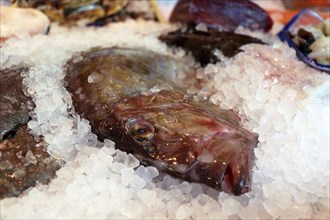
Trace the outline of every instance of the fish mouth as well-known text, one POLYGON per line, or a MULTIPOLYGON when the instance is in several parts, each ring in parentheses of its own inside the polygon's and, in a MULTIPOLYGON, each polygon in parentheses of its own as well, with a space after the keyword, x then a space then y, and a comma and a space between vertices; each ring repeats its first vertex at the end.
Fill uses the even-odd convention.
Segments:
POLYGON ((243 194, 251 190, 252 177, 252 173, 251 169, 252 167, 250 161, 252 160, 249 158, 253 156, 248 154, 249 153, 243 152, 245 153, 238 154, 232 157, 229 162, 226 168, 223 176, 221 182, 221 188, 224 192, 238 196, 243 194))

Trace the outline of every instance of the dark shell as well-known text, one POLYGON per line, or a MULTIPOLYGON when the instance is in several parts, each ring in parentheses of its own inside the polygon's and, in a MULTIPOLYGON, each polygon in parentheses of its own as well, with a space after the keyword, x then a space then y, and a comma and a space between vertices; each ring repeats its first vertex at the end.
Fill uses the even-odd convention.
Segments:
POLYGON ((278 34, 279 38, 283 41, 288 43, 288 45, 296 51, 296 54, 299 59, 308 65, 319 70, 324 71, 328 73, 330 73, 330 65, 325 65, 317 63, 316 61, 308 57, 306 51, 303 50, 305 49, 298 46, 300 45, 296 45, 292 38, 293 38, 293 32, 294 32, 299 28, 303 26, 310 25, 316 25, 322 22, 323 18, 316 12, 312 10, 308 9, 303 9, 292 18, 283 28, 278 34))
POLYGON ((173 10, 169 19, 170 22, 178 22, 186 24, 193 24, 194 22, 190 14, 189 10, 192 0, 179 0, 175 6, 173 10))
POLYGON ((72 94, 72 98, 75 111, 90 122, 92 130, 100 140, 107 138, 113 140, 118 148, 134 155, 145 165, 152 165, 166 172, 183 179, 195 182, 203 183, 216 189, 237 195, 250 191, 251 183, 251 171, 254 159, 253 150, 257 143, 257 135, 246 130, 239 126, 239 119, 236 114, 231 111, 218 109, 213 105, 197 102, 186 96, 182 90, 166 77, 171 74, 171 66, 176 61, 169 57, 150 51, 142 49, 105 48, 103 49, 93 49, 88 52, 81 54, 82 58, 78 61, 73 60, 68 62, 66 79, 68 91, 72 94))
POLYGON ((196 24, 203 23, 212 28, 221 27, 231 31, 235 30, 238 26, 242 26, 248 28, 252 30, 262 30, 266 32, 272 28, 273 22, 271 18, 268 13, 257 5, 252 2, 248 0, 183 0, 179 1, 172 13, 170 19, 171 22, 192 23, 196 24))

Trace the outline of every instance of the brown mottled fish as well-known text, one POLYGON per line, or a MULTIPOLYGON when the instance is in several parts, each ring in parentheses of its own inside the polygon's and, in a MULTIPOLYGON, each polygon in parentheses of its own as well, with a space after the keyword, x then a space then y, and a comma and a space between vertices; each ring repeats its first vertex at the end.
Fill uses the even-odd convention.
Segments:
POLYGON ((210 104, 200 103, 187 96, 180 88, 167 77, 175 72, 179 62, 170 57, 144 49, 110 48, 94 48, 88 52, 82 53, 68 62, 66 79, 68 91, 72 94, 73 104, 76 112, 90 121, 93 132, 102 140, 106 138, 113 140, 118 149, 134 154, 144 165, 152 165, 170 174, 189 181, 203 183, 218 190, 237 195, 243 194, 251 189, 251 171, 254 160, 253 151, 257 144, 257 135, 242 128, 239 123, 239 119, 233 111, 221 110, 210 104))

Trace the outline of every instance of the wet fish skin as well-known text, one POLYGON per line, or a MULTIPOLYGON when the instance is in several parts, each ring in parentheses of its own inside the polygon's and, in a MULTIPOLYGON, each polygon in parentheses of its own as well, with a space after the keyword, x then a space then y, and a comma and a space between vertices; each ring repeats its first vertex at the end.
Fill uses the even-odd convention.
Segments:
POLYGON ((17 130, 16 135, 0 142, 0 199, 8 197, 18 196, 27 188, 35 186, 37 182, 45 184, 55 177, 56 172, 60 167, 61 162, 50 157, 46 150, 46 144, 40 137, 37 142, 32 135, 28 133, 27 125, 22 125, 17 130))
POLYGON ((21 74, 28 70, 27 69, 14 67, 0 71, 0 158, 0 199, 8 197, 19 196, 25 190, 30 187, 35 186, 37 182, 44 183, 48 183, 55 175, 56 171, 60 168, 61 162, 52 158, 46 151, 46 144, 41 137, 35 137, 29 133, 28 129, 26 124, 30 118, 29 113, 33 108, 34 104, 31 97, 25 96, 23 90, 23 86, 21 74))
POLYGON ((253 150, 257 144, 257 135, 239 127, 239 119, 232 111, 216 110, 210 105, 200 104, 189 97, 167 77, 169 71, 176 70, 172 67, 176 62, 173 58, 143 49, 111 48, 97 48, 82 54, 79 61, 69 61, 67 67, 67 89, 72 95, 73 104, 76 112, 91 122, 92 131, 102 140, 108 138, 116 142, 116 147, 134 155, 145 165, 152 165, 168 173, 186 180, 203 183, 218 190, 222 190, 235 195, 239 195, 250 190, 251 184, 251 171, 254 157, 253 150))
POLYGON ((28 112, 35 106, 31 99, 24 94, 23 89, 21 73, 27 70, 20 68, 12 68, 0 71, 0 126, 0 143, 7 135, 12 135, 19 126, 23 124, 27 123, 30 117, 28 112))

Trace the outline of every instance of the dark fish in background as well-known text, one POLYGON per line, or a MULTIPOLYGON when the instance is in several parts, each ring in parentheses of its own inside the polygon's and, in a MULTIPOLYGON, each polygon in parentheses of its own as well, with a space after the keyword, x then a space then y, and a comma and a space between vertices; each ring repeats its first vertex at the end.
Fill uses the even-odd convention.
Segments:
POLYGON ((83 117, 90 121, 92 130, 100 140, 108 138, 115 142, 118 149, 134 154, 144 165, 152 165, 174 176, 190 181, 202 183, 219 190, 236 195, 240 195, 250 190, 252 178, 251 170, 254 160, 253 150, 257 145, 257 135, 241 128, 238 116, 232 111, 216 109, 213 105, 198 102, 189 97, 174 83, 167 77, 179 68, 179 62, 170 57, 143 49, 111 48, 95 48, 87 52, 78 55, 79 59, 74 58, 67 63, 66 87, 71 94, 75 111, 83 117))
POLYGON ((240 47, 246 44, 256 43, 263 44, 261 40, 246 35, 234 33, 237 28, 241 26, 253 30, 262 30, 266 32, 272 28, 273 22, 271 18, 267 12, 254 3, 248 0, 179 0, 172 12, 170 18, 170 22, 183 24, 184 26, 175 31, 160 36, 160 39, 170 46, 182 47, 186 51, 191 53, 195 59, 203 67, 210 63, 217 63, 220 59, 216 52, 217 49, 225 56, 230 58, 242 51, 240 47), (198 25, 205 27, 199 30, 198 25))
POLYGON ((235 32, 209 30, 205 32, 195 30, 193 27, 189 26, 180 29, 160 36, 159 39, 165 42, 168 46, 182 47, 185 51, 190 52, 197 62, 203 67, 210 63, 216 63, 220 61, 218 56, 214 53, 217 48, 222 54, 227 57, 232 57, 243 50, 239 48, 244 45, 253 43, 260 44, 264 44, 261 40, 245 35, 234 33, 235 32))
POLYGON ((20 68, 12 68, 10 69, 0 70, 0 158, 0 199, 7 197, 18 196, 25 190, 30 187, 35 186, 38 182, 43 183, 47 183, 55 176, 56 172, 60 167, 60 161, 54 159, 46 152, 46 144, 41 137, 35 137, 28 132, 26 123, 30 120, 29 112, 33 109, 34 104, 31 98, 24 95, 21 73, 28 70, 20 68))

